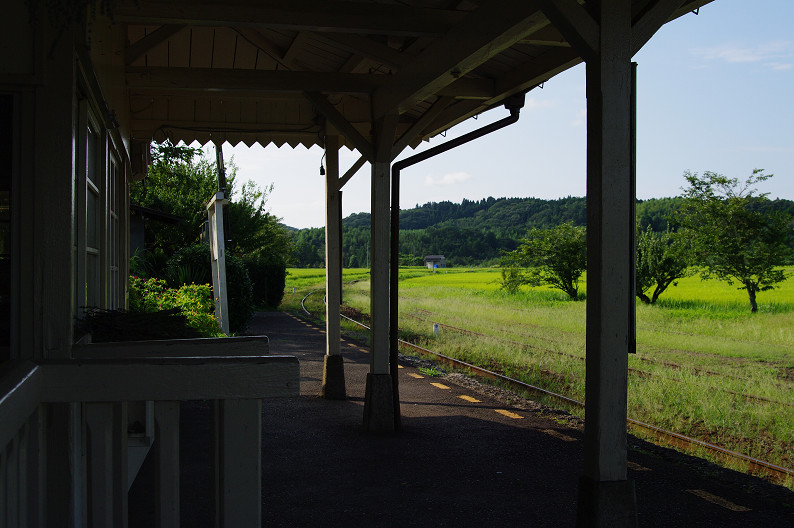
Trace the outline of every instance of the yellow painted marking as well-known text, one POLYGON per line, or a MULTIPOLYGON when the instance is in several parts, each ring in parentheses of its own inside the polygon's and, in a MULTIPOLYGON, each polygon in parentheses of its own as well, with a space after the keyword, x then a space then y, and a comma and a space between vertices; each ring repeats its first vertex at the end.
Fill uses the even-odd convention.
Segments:
POLYGON ((473 403, 480 403, 481 401, 477 399, 467 395, 459 395, 458 398, 460 398, 466 401, 473 403))
POLYGON ((693 489, 685 490, 685 491, 707 501, 720 506, 731 511, 739 512, 746 511, 751 511, 749 508, 733 503, 723 498, 703 490, 693 489))
POLYGON ((358 350, 365 353, 369 353, 369 350, 367 349, 362 348, 358 348, 358 350))
POLYGON ((434 382, 430 384, 440 389, 444 389, 447 390, 451 389, 450 387, 440 383, 436 383, 434 382))
POLYGON ((409 377, 410 376, 417 379, 423 379, 424 377, 424 376, 414 373, 409 373, 409 377))
POLYGON ((495 412, 512 419, 523 419, 523 416, 520 415, 507 410, 501 409, 495 409, 495 412))
POLYGON ((566 442, 577 442, 576 438, 570 436, 555 430, 551 429, 542 429, 540 431, 550 436, 557 438, 566 442))
POLYGON ((631 461, 627 461, 627 467, 635 471, 651 471, 651 469, 631 461))
POLYGON ((402 365, 398 365, 398 369, 403 369, 404 367, 402 365))

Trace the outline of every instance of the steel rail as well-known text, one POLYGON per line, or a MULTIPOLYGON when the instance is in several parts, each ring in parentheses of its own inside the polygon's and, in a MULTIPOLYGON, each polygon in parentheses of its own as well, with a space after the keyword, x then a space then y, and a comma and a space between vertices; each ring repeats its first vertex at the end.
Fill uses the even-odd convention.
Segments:
MULTIPOLYGON (((752 474, 763 474, 778 483, 783 483, 794 478, 794 470, 789 469, 706 442, 677 433, 660 428, 656 426, 628 418, 627 422, 629 426, 650 433, 656 440, 691 453, 699 449, 703 449, 721 457, 723 461, 732 459, 746 464, 746 472, 752 474)), ((415 344, 399 339, 399 343, 428 355, 436 357, 442 362, 451 366, 465 369, 483 378, 501 381, 513 388, 547 396, 571 406, 583 408, 585 403, 509 377, 504 375, 430 350, 415 344)), ((368 326, 342 314, 339 315, 345 319, 366 329, 371 329, 368 326)))
MULTIPOLYGON (((584 361, 584 357, 536 346, 521 342, 481 333, 426 319, 413 314, 406 313, 405 316, 426 322, 432 322, 443 328, 467 335, 495 340, 529 349, 556 354, 561 356, 584 361)), ((772 399, 722 388, 715 389, 749 401, 766 404, 794 407, 792 403, 772 399)), ((681 380, 671 377, 645 371, 640 369, 629 367, 628 372, 641 378, 661 377, 674 382, 680 382, 681 380)), ((681 365, 672 362, 660 361, 637 355, 638 360, 653 364, 661 364, 676 369, 682 369, 681 365)), ((718 377, 725 377, 749 381, 749 379, 697 368, 691 369, 697 373, 706 373, 711 376, 718 377)), ((703 385, 708 388, 715 388, 708 385, 703 385)))

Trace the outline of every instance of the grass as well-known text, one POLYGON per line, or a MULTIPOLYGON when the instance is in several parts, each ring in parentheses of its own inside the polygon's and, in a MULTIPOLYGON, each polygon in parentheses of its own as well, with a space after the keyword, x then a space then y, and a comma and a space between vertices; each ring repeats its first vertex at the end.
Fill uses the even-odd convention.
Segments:
MULTIPOLYGON (((654 307, 637 303, 637 354, 629 356, 629 417, 697 438, 785 467, 794 468, 794 278, 783 283, 779 289, 758 293, 759 313, 751 315, 745 291, 716 281, 703 281, 691 275, 666 291, 654 307)), ((585 303, 570 301, 564 293, 547 288, 526 288, 514 296, 499 290, 499 269, 449 269, 433 273, 423 269, 403 269, 400 275, 400 332, 411 340, 435 351, 497 370, 525 382, 584 401, 585 303), (443 326, 437 337, 433 333, 433 322, 484 334, 472 336, 443 326)), ((367 270, 344 270, 344 303, 366 314, 369 308, 369 286, 367 270)), ((324 270, 289 270, 288 296, 294 280, 296 291, 323 286, 324 270)), ((320 294, 314 312, 323 313, 320 294)))

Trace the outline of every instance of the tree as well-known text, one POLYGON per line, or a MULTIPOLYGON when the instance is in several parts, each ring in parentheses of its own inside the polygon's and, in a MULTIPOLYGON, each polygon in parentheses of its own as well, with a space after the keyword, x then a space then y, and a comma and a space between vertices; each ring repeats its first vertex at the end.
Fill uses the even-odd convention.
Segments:
POLYGON ((682 194, 685 200, 677 216, 681 228, 680 233, 691 241, 695 260, 704 267, 703 278, 713 276, 730 284, 736 282, 747 291, 752 312, 757 312, 756 294, 774 288, 787 277, 785 272, 778 268, 784 261, 790 250, 787 244, 792 232, 790 215, 760 212, 765 209, 752 205, 768 201, 767 193, 757 194, 756 185, 772 177, 763 173, 762 169, 755 169, 745 182, 711 172, 705 172, 702 176, 688 171, 683 174, 689 185, 682 194))
MULTIPOLYGON (((131 202, 177 216, 181 219, 177 224, 151 223, 147 227, 152 246, 170 256, 180 249, 196 243, 201 235, 207 218, 206 203, 217 191, 217 168, 215 164, 202 157, 200 149, 166 143, 162 145, 152 144, 152 164, 145 180, 131 184, 131 202)), ((267 212, 265 208, 268 194, 273 188, 259 189, 252 181, 244 182, 237 191, 236 167, 229 163, 227 184, 230 203, 228 207, 231 241, 228 247, 229 251, 237 255, 260 254, 290 264, 292 257, 292 244, 291 239, 277 218, 267 212)))
POLYGON ((166 256, 170 256, 180 249, 196 243, 201 233, 203 224, 207 218, 205 204, 217 190, 217 177, 215 167, 200 156, 200 149, 166 143, 162 145, 152 144, 152 163, 144 181, 132 183, 130 187, 130 203, 147 207, 179 217, 179 223, 173 224, 150 222, 147 226, 147 239, 152 248, 162 250, 166 256))
POLYGON ((644 232, 640 230, 637 237, 636 266, 636 294, 645 304, 654 304, 660 295, 671 285, 676 285, 677 280, 688 275, 689 258, 684 239, 677 236, 669 230, 662 232, 654 232, 650 223, 644 232), (648 294, 652 287, 653 291, 650 296, 648 294))
POLYGON ((528 284, 534 286, 545 284, 561 290, 574 300, 578 299, 578 283, 582 274, 586 269, 586 231, 584 227, 574 226, 572 222, 568 222, 546 229, 530 229, 527 239, 523 239, 517 250, 505 253, 502 259, 502 287, 508 291, 515 292, 521 284, 528 284))

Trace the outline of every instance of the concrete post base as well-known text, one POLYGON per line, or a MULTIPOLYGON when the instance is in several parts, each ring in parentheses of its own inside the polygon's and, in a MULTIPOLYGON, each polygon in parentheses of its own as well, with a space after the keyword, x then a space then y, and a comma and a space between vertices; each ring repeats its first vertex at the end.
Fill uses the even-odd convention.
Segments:
POLYGON ((637 528, 636 498, 634 480, 597 482, 583 475, 579 480, 577 521, 576 528, 637 528))
POLYGON ((320 395, 326 399, 337 400, 346 400, 346 390, 344 372, 343 357, 340 355, 325 355, 322 384, 320 395))
POLYGON ((367 373, 364 413, 364 429, 369 432, 378 433, 395 433, 394 401, 392 387, 392 379, 390 374, 377 374, 367 373))

